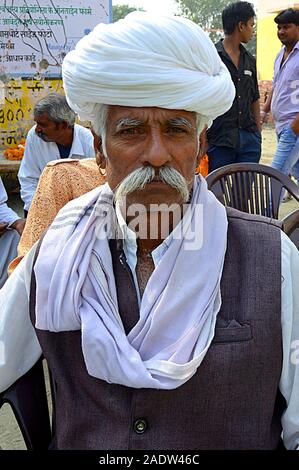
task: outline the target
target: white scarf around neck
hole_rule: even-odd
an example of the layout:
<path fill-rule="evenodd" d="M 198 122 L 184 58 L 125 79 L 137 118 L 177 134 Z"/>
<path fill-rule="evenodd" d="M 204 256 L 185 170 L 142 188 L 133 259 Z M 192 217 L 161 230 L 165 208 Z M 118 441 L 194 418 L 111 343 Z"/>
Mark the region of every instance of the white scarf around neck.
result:
<path fill-rule="evenodd" d="M 142 298 L 139 320 L 129 334 L 125 333 L 118 310 L 117 296 L 108 237 L 104 235 L 108 212 L 114 213 L 112 192 L 108 184 L 96 189 L 69 203 L 60 211 L 46 234 L 34 269 L 37 287 L 36 308 L 36 328 L 53 332 L 81 330 L 83 356 L 89 374 L 110 383 L 114 383 L 136 388 L 175 389 L 193 376 L 203 359 L 212 340 L 216 317 L 221 305 L 220 286 L 227 241 L 227 219 L 225 209 L 207 188 L 206 181 L 198 175 L 194 181 L 192 200 L 186 214 L 173 232 L 169 247 L 149 279 Z M 194 229 L 201 231 L 197 239 L 197 249 L 191 249 Z M 183 237 L 176 236 L 181 231 Z"/>

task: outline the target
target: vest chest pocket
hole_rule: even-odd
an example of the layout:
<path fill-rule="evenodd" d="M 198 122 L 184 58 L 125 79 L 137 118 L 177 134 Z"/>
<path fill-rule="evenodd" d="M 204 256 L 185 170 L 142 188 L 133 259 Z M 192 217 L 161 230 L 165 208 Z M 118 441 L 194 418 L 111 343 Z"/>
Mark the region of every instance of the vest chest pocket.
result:
<path fill-rule="evenodd" d="M 226 343 L 235 342 L 248 341 L 252 339 L 252 332 L 250 324 L 239 324 L 236 320 L 232 320 L 225 326 L 223 325 L 224 321 L 222 320 L 216 323 L 215 334 L 213 339 L 212 344 L 217 343 Z"/>

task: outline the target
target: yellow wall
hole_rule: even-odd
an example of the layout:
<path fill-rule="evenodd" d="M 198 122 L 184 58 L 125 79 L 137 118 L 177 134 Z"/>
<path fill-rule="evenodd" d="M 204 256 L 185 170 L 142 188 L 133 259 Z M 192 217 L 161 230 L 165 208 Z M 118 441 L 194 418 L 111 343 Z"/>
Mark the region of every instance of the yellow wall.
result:
<path fill-rule="evenodd" d="M 278 12 L 284 10 L 288 8 L 297 8 L 299 7 L 299 3 L 298 2 L 294 2 L 290 0 L 258 0 L 255 3 L 257 7 L 258 13 L 261 16 L 265 16 L 270 13 Z"/>
<path fill-rule="evenodd" d="M 48 80 L 49 79 L 29 79 L 25 80 L 19 79 L 6 81 L 4 88 L 4 102 L 0 103 L 0 148 L 6 148 L 14 144 L 19 142 L 22 138 L 26 137 L 27 132 L 34 123 L 32 110 L 35 103 L 44 96 L 51 92 L 63 92 L 62 81 L 58 79 Z"/>
<path fill-rule="evenodd" d="M 272 80 L 273 76 L 274 65 L 274 61 L 277 53 L 281 48 L 281 44 L 277 37 L 277 26 L 274 20 L 275 14 L 258 19 L 257 24 L 257 61 L 258 79 L 263 80 Z"/>

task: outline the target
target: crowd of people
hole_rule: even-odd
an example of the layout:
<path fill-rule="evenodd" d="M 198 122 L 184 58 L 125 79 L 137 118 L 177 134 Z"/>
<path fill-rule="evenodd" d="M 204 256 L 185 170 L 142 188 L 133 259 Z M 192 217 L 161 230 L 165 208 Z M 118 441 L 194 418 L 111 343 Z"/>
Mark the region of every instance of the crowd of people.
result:
<path fill-rule="evenodd" d="M 0 394 L 44 356 L 50 368 L 53 385 L 55 428 L 50 449 L 189 449 L 299 449 L 299 364 L 295 353 L 299 335 L 299 253 L 277 221 L 225 208 L 208 189 L 205 178 L 194 173 L 203 154 L 208 153 L 210 171 L 232 162 L 259 162 L 261 151 L 261 129 L 271 105 L 279 141 L 272 166 L 296 177 L 297 138 L 299 134 L 299 108 L 289 91 L 295 78 L 299 35 L 299 10 L 288 9 L 275 17 L 283 47 L 276 60 L 273 90 L 261 113 L 255 58 L 242 46 L 252 38 L 255 16 L 253 6 L 247 2 L 234 2 L 223 10 L 224 39 L 214 45 L 198 24 L 179 16 L 155 16 L 138 11 L 115 23 L 97 25 L 64 59 L 62 70 L 65 95 L 50 94 L 34 105 L 35 126 L 29 131 L 19 177 L 27 219 L 22 219 L 8 207 L 4 185 L 0 184 L 0 344 Z M 92 124 L 91 130 L 75 124 L 76 114 Z"/>

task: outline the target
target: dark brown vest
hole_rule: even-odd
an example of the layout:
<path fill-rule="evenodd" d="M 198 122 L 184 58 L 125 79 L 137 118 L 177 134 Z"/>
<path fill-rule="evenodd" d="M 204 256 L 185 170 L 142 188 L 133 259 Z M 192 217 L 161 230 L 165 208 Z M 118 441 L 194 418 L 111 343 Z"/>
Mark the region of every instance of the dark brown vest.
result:
<path fill-rule="evenodd" d="M 221 284 L 222 306 L 217 318 L 215 337 L 198 371 L 187 383 L 175 390 L 134 389 L 107 383 L 88 375 L 82 354 L 80 331 L 52 333 L 35 329 L 54 379 L 56 388 L 56 434 L 51 448 L 64 449 L 150 449 L 154 450 L 165 449 L 276 449 L 281 433 L 280 419 L 285 404 L 278 390 L 282 364 L 281 313 L 281 253 L 280 230 L 277 222 L 229 209 L 228 245 Z M 112 244 L 113 264 L 118 291 L 119 309 L 128 331 L 139 316 L 135 290 L 126 265 L 119 258 L 116 245 Z M 31 319 L 34 325 L 35 313 L 35 296 L 33 279 L 31 295 Z"/>

